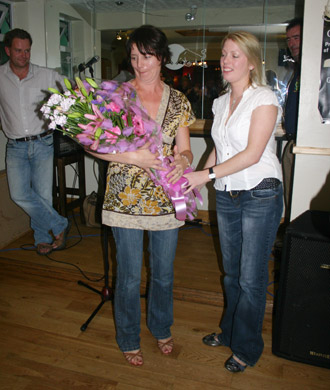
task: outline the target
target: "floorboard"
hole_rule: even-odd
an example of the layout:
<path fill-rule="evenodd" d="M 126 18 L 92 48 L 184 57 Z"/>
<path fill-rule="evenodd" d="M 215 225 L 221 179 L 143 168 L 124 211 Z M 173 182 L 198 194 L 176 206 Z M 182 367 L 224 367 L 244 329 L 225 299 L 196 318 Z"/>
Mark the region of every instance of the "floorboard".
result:
<path fill-rule="evenodd" d="M 78 279 L 87 282 L 99 289 L 103 288 L 102 238 L 100 229 L 90 228 L 78 224 L 69 233 L 69 249 L 51 254 L 50 258 L 39 256 L 31 249 L 32 237 L 31 232 L 0 251 L 0 389 L 5 390 L 141 390 L 216 390 L 269 390 L 330 390 L 330 370 L 283 359 L 272 354 L 271 347 L 273 295 L 276 287 L 276 259 L 271 257 L 269 263 L 269 274 L 270 280 L 267 310 L 263 327 L 265 347 L 262 357 L 254 368 L 249 368 L 242 374 L 231 374 L 224 369 L 223 364 L 231 352 L 227 347 L 212 348 L 206 346 L 200 341 L 205 334 L 216 330 L 223 310 L 223 299 L 221 285 L 221 262 L 215 228 L 208 226 L 187 228 L 180 231 L 178 250 L 175 266 L 174 307 L 174 323 L 172 330 L 176 346 L 171 356 L 163 356 L 146 326 L 145 299 L 141 296 L 141 342 L 145 363 L 142 367 L 136 368 L 128 365 L 116 345 L 112 301 L 106 302 L 84 333 L 79 329 L 100 301 L 99 295 L 77 284 Z M 111 256 L 110 281 L 114 274 L 114 250 L 110 237 L 109 245 Z M 147 269 L 144 265 L 142 272 L 143 286 L 141 293 L 145 292 Z"/>

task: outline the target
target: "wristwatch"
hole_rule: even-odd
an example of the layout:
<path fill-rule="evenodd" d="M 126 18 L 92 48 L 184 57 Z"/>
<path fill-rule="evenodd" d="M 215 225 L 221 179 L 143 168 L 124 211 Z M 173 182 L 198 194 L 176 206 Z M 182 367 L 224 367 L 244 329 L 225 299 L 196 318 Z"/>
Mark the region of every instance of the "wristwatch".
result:
<path fill-rule="evenodd" d="M 209 179 L 210 179 L 214 182 L 216 178 L 216 175 L 213 170 L 213 167 L 210 167 L 209 170 L 209 176 L 208 174 Z"/>

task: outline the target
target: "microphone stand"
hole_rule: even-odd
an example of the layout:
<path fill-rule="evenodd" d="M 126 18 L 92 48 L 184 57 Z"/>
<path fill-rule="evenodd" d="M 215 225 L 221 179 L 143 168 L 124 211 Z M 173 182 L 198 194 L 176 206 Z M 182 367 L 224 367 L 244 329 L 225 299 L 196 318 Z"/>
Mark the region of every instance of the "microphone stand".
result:
<path fill-rule="evenodd" d="M 92 66 L 91 66 L 87 69 L 89 69 L 89 73 L 90 73 L 92 79 L 94 79 L 94 72 Z"/>
<path fill-rule="evenodd" d="M 114 289 L 109 286 L 109 235 L 111 235 L 111 227 L 110 227 L 102 223 L 101 227 L 103 231 L 103 255 L 104 277 L 104 284 L 103 289 L 99 290 L 80 280 L 78 281 L 78 285 L 85 287 L 94 292 L 98 294 L 101 298 L 100 302 L 86 321 L 81 325 L 80 330 L 85 331 L 90 323 L 105 303 L 113 300 L 114 294 Z M 107 167 L 107 161 L 99 160 L 102 164 L 102 171 L 103 183 L 106 183 Z M 105 188 L 101 191 L 105 193 Z"/>
<path fill-rule="evenodd" d="M 78 284 L 85 287 L 101 296 L 101 301 L 86 321 L 80 328 L 81 331 L 85 331 L 90 323 L 105 303 L 109 301 L 113 300 L 113 289 L 109 285 L 109 259 L 108 255 L 109 235 L 108 229 L 111 229 L 106 225 L 102 225 L 103 229 L 103 233 L 104 259 L 104 285 L 101 291 L 98 290 L 90 286 L 86 283 L 80 280 L 79 279 Z"/>

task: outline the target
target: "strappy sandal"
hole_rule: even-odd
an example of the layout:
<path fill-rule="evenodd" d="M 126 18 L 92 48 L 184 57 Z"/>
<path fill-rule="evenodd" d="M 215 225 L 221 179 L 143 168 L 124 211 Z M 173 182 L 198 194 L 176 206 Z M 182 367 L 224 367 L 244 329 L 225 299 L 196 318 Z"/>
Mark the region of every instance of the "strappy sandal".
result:
<path fill-rule="evenodd" d="M 157 343 L 158 347 L 163 354 L 168 355 L 172 352 L 174 345 L 174 340 L 172 337 L 166 341 L 160 340 L 158 338 Z"/>
<path fill-rule="evenodd" d="M 38 255 L 46 256 L 50 254 L 53 250 L 53 248 L 51 244 L 45 243 L 38 243 L 37 246 L 36 251 Z"/>
<path fill-rule="evenodd" d="M 68 224 L 67 226 L 59 235 L 55 237 L 55 241 L 53 243 L 53 250 L 56 251 L 62 250 L 65 249 L 66 245 L 67 237 L 71 227 L 71 222 L 72 221 L 68 220 Z"/>
<path fill-rule="evenodd" d="M 133 352 L 123 352 L 123 354 L 128 363 L 134 366 L 142 366 L 143 364 L 143 357 L 141 349 L 137 350 L 139 351 Z"/>

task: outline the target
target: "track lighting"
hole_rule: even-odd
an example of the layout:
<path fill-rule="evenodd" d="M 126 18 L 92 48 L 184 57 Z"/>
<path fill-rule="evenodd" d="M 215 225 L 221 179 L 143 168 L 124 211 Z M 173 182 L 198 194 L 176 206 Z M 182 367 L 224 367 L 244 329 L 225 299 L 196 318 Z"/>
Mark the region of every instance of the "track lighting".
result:
<path fill-rule="evenodd" d="M 196 20 L 195 19 L 195 18 L 197 11 L 197 7 L 196 5 L 192 5 L 190 8 L 190 12 L 186 13 L 185 16 L 185 20 L 189 22 L 190 21 Z"/>

